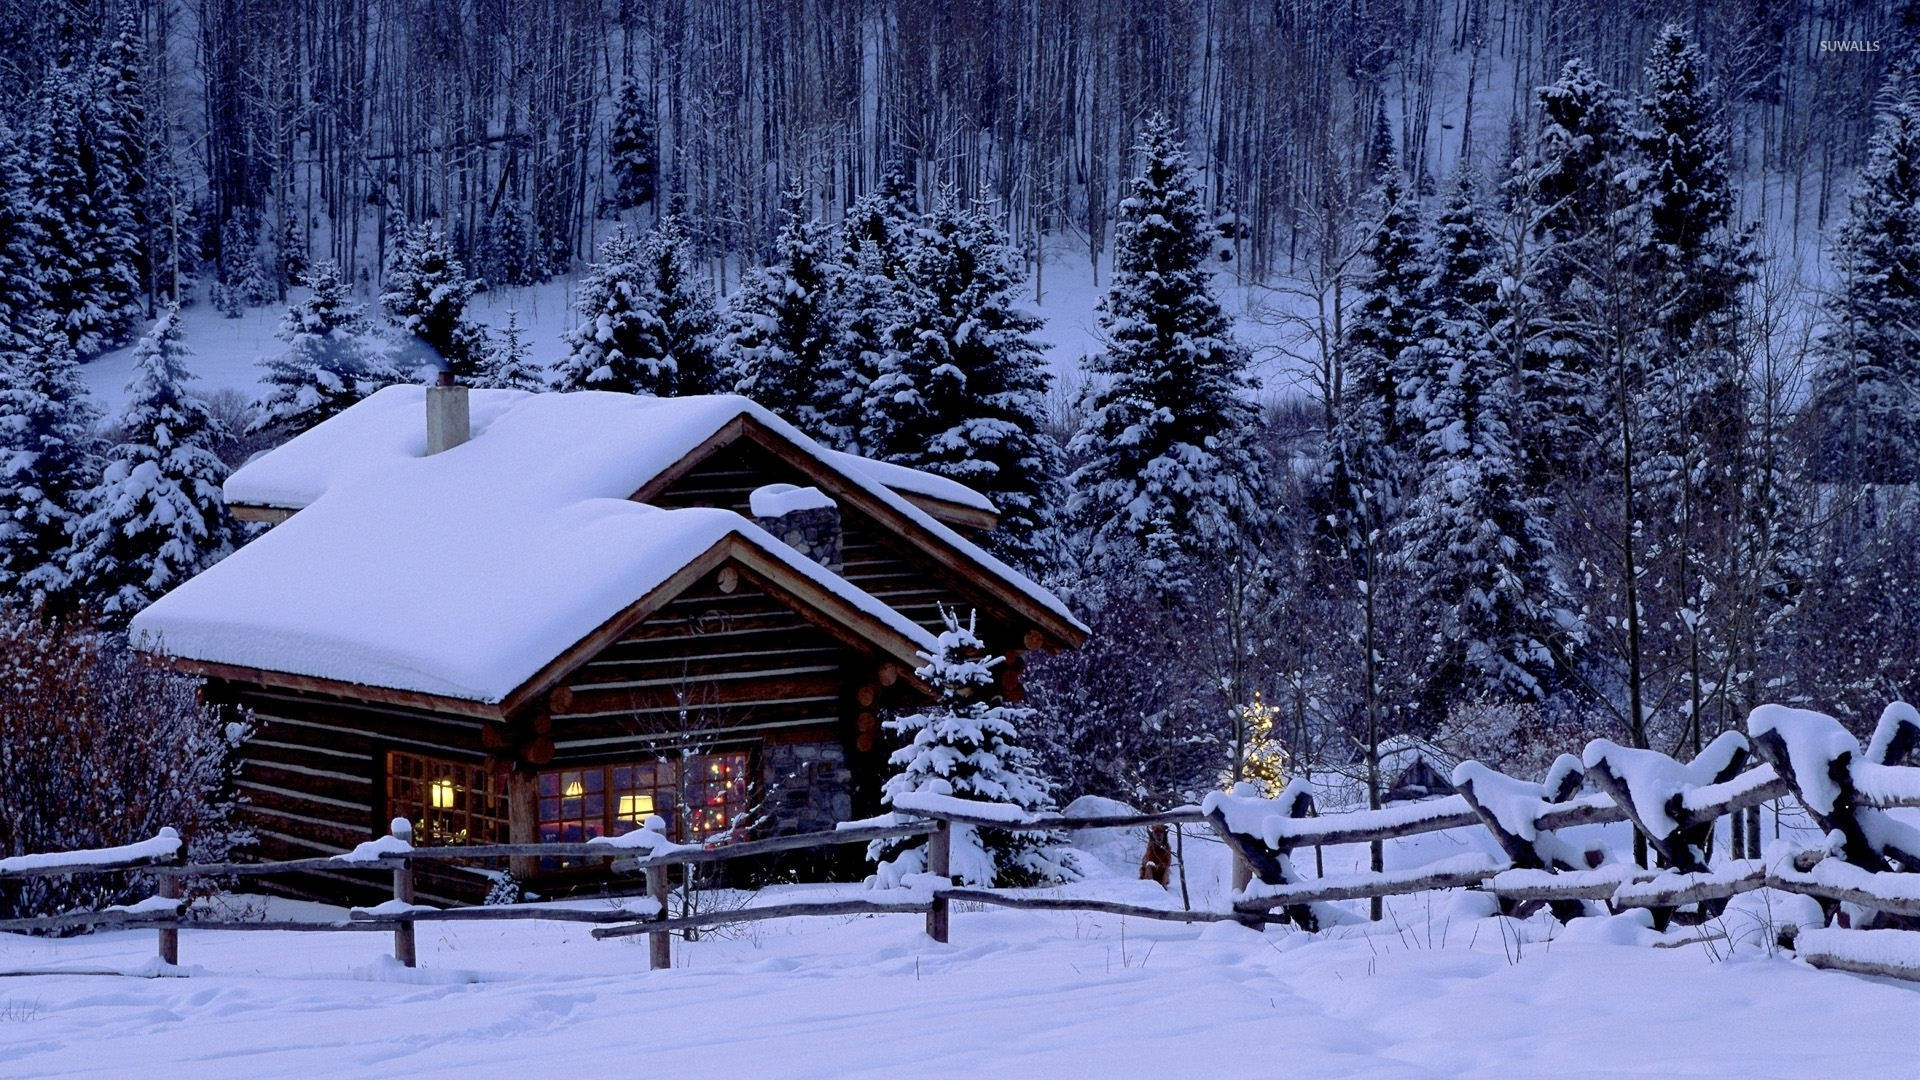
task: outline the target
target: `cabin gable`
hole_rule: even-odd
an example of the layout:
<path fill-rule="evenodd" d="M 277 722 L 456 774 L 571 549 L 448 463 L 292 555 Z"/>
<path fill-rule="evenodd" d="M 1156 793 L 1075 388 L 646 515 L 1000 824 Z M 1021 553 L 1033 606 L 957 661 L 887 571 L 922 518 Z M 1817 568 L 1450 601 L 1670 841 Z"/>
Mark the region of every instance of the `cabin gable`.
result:
<path fill-rule="evenodd" d="M 778 483 L 820 487 L 840 505 L 842 577 L 934 634 L 943 629 L 942 608 L 979 613 L 981 635 L 993 651 L 1008 655 L 1033 646 L 1028 633 L 1038 628 L 1033 617 L 1015 611 L 1004 591 L 990 588 L 984 577 L 934 553 L 936 545 L 912 540 L 897 522 L 882 521 L 872 500 L 837 476 L 782 452 L 771 438 L 756 437 L 753 425 L 744 423 L 728 439 L 716 438 L 634 495 L 635 499 L 668 508 L 701 506 L 725 508 L 751 518 L 750 495 L 758 487 Z M 1044 633 L 1049 642 L 1056 642 L 1055 630 Z M 1077 633 L 1065 643 L 1078 644 Z"/>

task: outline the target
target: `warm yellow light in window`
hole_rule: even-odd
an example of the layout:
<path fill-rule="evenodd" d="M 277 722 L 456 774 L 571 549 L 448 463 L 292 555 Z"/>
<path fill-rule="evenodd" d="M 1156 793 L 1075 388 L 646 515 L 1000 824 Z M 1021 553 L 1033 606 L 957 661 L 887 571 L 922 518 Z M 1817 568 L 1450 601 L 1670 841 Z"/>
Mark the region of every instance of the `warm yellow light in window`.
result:
<path fill-rule="evenodd" d="M 448 778 L 437 778 L 431 781 L 429 788 L 431 806 L 435 809 L 451 809 L 454 805 L 455 790 L 453 781 Z"/>
<path fill-rule="evenodd" d="M 619 817 L 624 820 L 637 821 L 653 813 L 655 808 L 654 799 L 651 794 L 620 795 L 618 811 Z"/>
<path fill-rule="evenodd" d="M 563 794 L 567 798 L 581 798 L 584 793 L 584 787 L 582 781 L 576 777 L 566 781 Z"/>

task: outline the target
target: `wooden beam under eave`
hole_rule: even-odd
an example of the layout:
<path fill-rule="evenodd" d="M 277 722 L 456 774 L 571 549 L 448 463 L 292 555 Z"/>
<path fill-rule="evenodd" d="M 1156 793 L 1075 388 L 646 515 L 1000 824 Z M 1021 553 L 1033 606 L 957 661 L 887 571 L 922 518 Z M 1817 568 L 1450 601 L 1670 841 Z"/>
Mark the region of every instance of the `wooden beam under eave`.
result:
<path fill-rule="evenodd" d="M 919 663 L 917 644 L 896 629 L 803 574 L 796 573 L 782 561 L 761 551 L 751 543 L 736 539 L 735 559 L 758 586 L 786 604 L 803 618 L 850 645 L 863 650 L 876 650 L 904 665 L 910 673 Z"/>
<path fill-rule="evenodd" d="M 237 520 L 250 523 L 280 524 L 298 512 L 296 508 L 278 507 L 252 504 L 232 503 L 228 505 L 231 515 Z"/>
<path fill-rule="evenodd" d="M 315 694 L 341 699 L 399 706 L 485 720 L 501 720 L 505 715 L 500 705 L 442 695 L 377 686 L 285 672 L 170 656 L 161 654 L 157 657 L 177 670 L 210 679 Z"/>

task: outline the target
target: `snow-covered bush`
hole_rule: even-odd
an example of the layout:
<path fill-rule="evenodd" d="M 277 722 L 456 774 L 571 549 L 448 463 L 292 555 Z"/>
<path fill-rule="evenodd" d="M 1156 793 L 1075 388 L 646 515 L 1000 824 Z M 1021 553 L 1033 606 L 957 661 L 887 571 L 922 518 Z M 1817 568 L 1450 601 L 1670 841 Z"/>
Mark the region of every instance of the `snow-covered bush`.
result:
<path fill-rule="evenodd" d="M 1037 772 L 1034 756 L 1020 743 L 1020 727 L 1032 718 L 1033 710 L 992 700 L 998 657 L 989 656 L 970 619 L 964 627 L 950 611 L 935 654 L 921 654 L 927 663 L 915 672 L 938 694 L 933 706 L 888 720 L 885 726 L 906 741 L 888 760 L 900 770 L 883 785 L 883 801 L 891 806 L 908 793 L 936 795 L 1028 811 L 1051 810 L 1050 783 Z M 953 879 L 964 884 L 1018 887 L 1076 878 L 1079 873 L 1057 835 L 1031 830 L 1007 830 L 954 825 L 949 867 Z M 905 841 L 876 841 L 867 856 L 878 864 L 875 882 L 891 886 L 925 870 L 925 839 L 916 837 Z"/>
<path fill-rule="evenodd" d="M 124 639 L 76 622 L 41 621 L 16 608 L 0 612 L 0 759 L 0 857 L 121 845 L 152 837 L 164 826 L 178 830 L 193 861 L 218 861 L 248 839 L 234 821 L 233 761 L 246 727 L 240 719 L 224 720 L 197 700 L 196 683 L 129 649 Z M 153 881 L 143 875 L 98 874 L 0 881 L 0 918 L 24 917 L 135 900 L 153 893 Z"/>

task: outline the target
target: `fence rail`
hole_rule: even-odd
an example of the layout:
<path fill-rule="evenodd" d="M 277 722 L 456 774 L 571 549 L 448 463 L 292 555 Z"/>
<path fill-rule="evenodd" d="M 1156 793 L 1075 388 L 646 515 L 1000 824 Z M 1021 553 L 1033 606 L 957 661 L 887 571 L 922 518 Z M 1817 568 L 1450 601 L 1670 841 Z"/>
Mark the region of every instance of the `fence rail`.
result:
<path fill-rule="evenodd" d="M 1042 911 L 1085 911 L 1176 922 L 1290 923 L 1317 930 L 1323 904 L 1456 888 L 1485 890 L 1511 915 L 1544 903 L 1564 920 L 1601 901 L 1614 910 L 1650 908 L 1661 928 L 1681 908 L 1698 906 L 1703 917 L 1735 895 L 1762 887 L 1812 895 L 1832 914 L 1843 901 L 1874 913 L 1869 923 L 1911 936 L 1913 956 L 1920 955 L 1920 853 L 1898 846 L 1911 832 L 1879 817 L 1889 808 L 1920 807 L 1920 771 L 1888 760 L 1920 740 L 1920 715 L 1893 709 L 1866 751 L 1829 718 L 1767 707 L 1754 714 L 1755 737 L 1724 734 L 1689 764 L 1597 740 L 1580 759 L 1565 755 L 1542 783 L 1525 782 L 1468 762 L 1453 774 L 1457 794 L 1428 802 L 1316 817 L 1309 790 L 1297 784 L 1271 800 L 1240 791 L 1160 813 L 1069 817 L 921 795 L 900 799 L 892 816 L 826 831 L 715 845 L 674 844 L 651 830 L 582 844 L 496 844 L 451 848 L 414 848 L 407 821 L 395 820 L 392 834 L 343 855 L 262 863 L 187 863 L 174 831 L 122 848 L 0 859 L 0 882 L 57 875 L 135 872 L 154 875 L 160 895 L 134 905 L 0 922 L 0 931 L 41 931 L 103 926 L 156 930 L 162 960 L 177 965 L 180 930 L 390 931 L 399 962 L 413 966 L 417 923 L 533 919 L 592 924 L 595 939 L 649 935 L 651 967 L 668 967 L 670 934 L 729 924 L 810 916 L 919 913 L 934 941 L 948 941 L 953 903 Z M 1234 851 L 1239 885 L 1231 910 L 1183 910 L 1103 899 L 923 885 L 856 898 L 790 902 L 672 915 L 669 868 L 892 839 L 927 837 L 927 880 L 947 877 L 954 828 L 1064 831 L 1206 824 Z M 599 859 L 645 875 L 646 895 L 609 908 L 562 907 L 548 902 L 441 909 L 414 903 L 413 874 L 419 865 L 521 858 Z M 186 881 L 295 873 L 316 870 L 391 874 L 393 899 L 334 920 L 255 921 L 209 917 L 181 900 Z M 1290 855 L 1307 847 L 1374 843 L 1436 831 L 1476 827 L 1489 831 L 1502 856 L 1467 856 L 1411 870 L 1306 878 L 1294 870 Z M 1797 800 L 1840 847 L 1759 858 L 1757 834 L 1716 867 L 1709 864 L 1716 820 L 1787 796 Z M 1570 865 L 1558 832 L 1583 825 L 1629 821 L 1661 860 L 1661 867 Z M 1815 964 L 1858 971 L 1857 960 L 1829 929 L 1805 958 Z M 1920 979 L 1920 960 L 1891 967 Z M 1583 781 L 1599 790 L 1575 796 Z"/>

